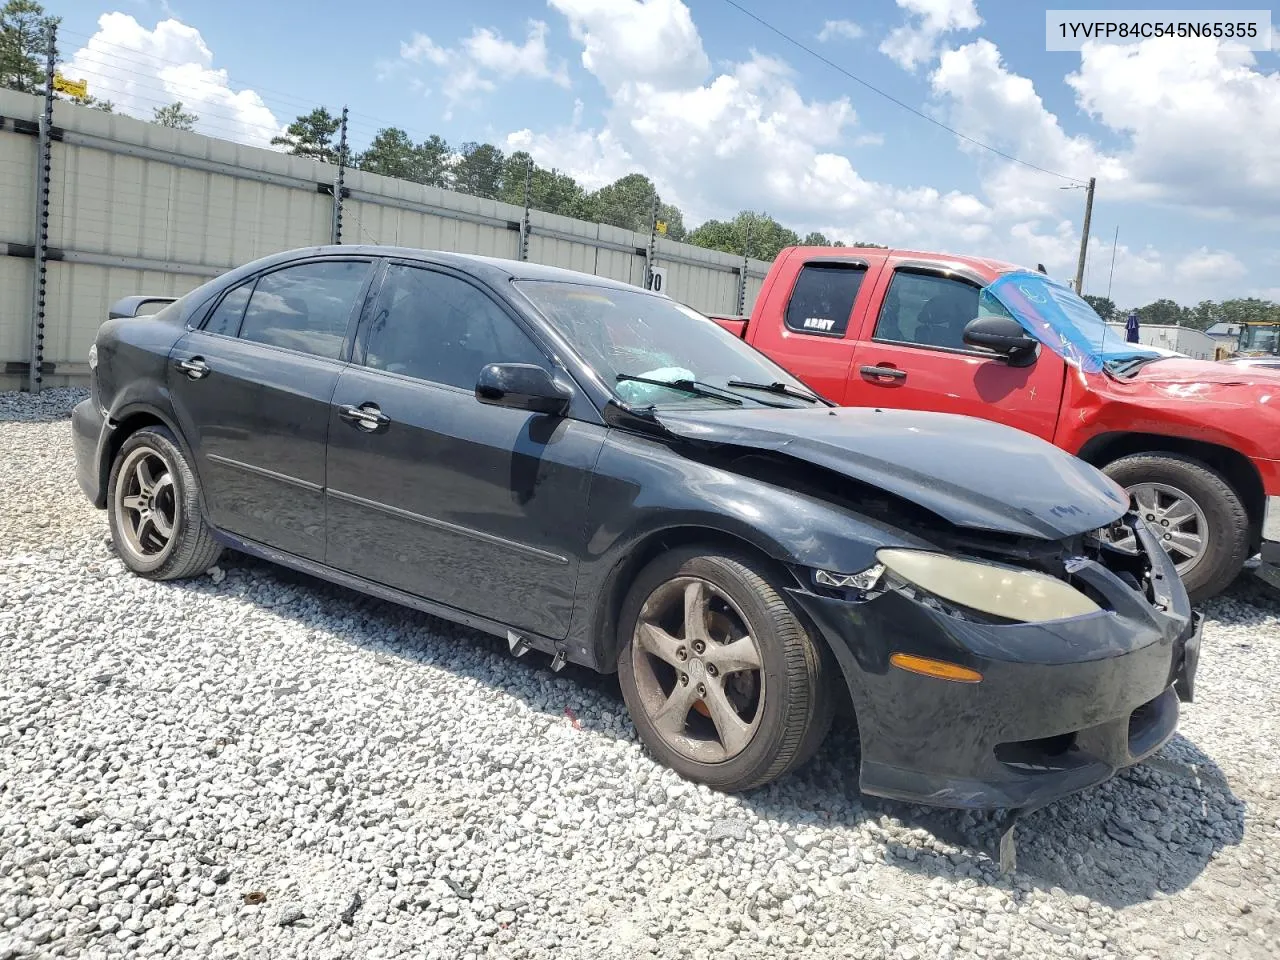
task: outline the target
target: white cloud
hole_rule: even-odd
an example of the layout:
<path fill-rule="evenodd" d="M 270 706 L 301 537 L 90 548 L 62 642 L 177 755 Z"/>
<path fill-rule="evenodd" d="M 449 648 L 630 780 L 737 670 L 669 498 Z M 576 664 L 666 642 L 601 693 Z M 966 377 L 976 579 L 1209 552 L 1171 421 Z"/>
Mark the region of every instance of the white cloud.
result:
<path fill-rule="evenodd" d="M 444 47 L 422 32 L 414 32 L 409 41 L 400 43 L 401 62 L 429 65 L 444 73 L 440 85 L 451 112 L 453 106 L 475 94 L 492 92 L 498 87 L 494 78 L 506 80 L 522 77 L 548 81 L 567 89 L 570 85 L 567 64 L 562 61 L 553 65 L 546 41 L 547 23 L 537 20 L 529 20 L 527 35 L 523 45 L 504 39 L 498 32 L 489 28 L 475 28 L 470 36 L 463 38 L 457 47 Z M 378 67 L 380 80 L 391 74 L 394 66 L 382 62 Z"/>
<path fill-rule="evenodd" d="M 568 20 L 572 37 L 583 44 L 582 64 L 610 93 L 630 84 L 641 84 L 654 89 L 678 89 L 702 82 L 711 68 L 688 8 L 679 0 L 548 0 L 549 4 Z"/>
<path fill-rule="evenodd" d="M 893 30 L 881 43 L 879 50 L 907 70 L 935 58 L 939 41 L 944 34 L 957 30 L 971 30 L 981 25 L 982 19 L 978 14 L 973 0 L 896 0 L 897 5 L 908 13 L 908 23 Z"/>
<path fill-rule="evenodd" d="M 69 77 L 87 80 L 91 96 L 112 101 L 118 111 L 150 120 L 154 109 L 181 100 L 185 110 L 198 116 L 197 131 L 251 145 L 265 146 L 283 127 L 257 93 L 251 90 L 232 90 L 226 70 L 212 68 L 213 55 L 198 30 L 170 17 L 149 31 L 129 15 L 115 11 L 99 17 L 97 32 L 58 69 Z"/>
<path fill-rule="evenodd" d="M 1082 109 L 1129 142 L 1120 159 L 1134 182 L 1159 199 L 1218 217 L 1280 218 L 1280 70 L 1262 73 L 1253 54 L 1207 40 L 1165 44 L 1153 40 L 1134 45 L 1088 44 L 1078 71 L 1067 78 Z"/>
<path fill-rule="evenodd" d="M 855 40 L 863 36 L 865 31 L 859 24 L 848 20 L 826 20 L 818 36 L 819 41 L 824 42 L 835 40 Z"/>
<path fill-rule="evenodd" d="M 521 75 L 537 79 L 546 79 L 566 88 L 570 85 L 566 65 L 562 62 L 553 68 L 549 64 L 549 51 L 546 43 L 547 23 L 530 20 L 526 42 L 522 46 L 504 39 L 494 31 L 486 28 L 476 29 L 470 37 L 463 41 L 463 47 L 477 65 L 508 79 Z"/>
<path fill-rule="evenodd" d="M 1191 281 L 1230 281 L 1238 279 L 1246 275 L 1248 271 L 1244 264 L 1230 251 L 1212 251 L 1203 246 L 1193 251 L 1180 260 L 1176 267 L 1176 273 L 1185 279 Z"/>

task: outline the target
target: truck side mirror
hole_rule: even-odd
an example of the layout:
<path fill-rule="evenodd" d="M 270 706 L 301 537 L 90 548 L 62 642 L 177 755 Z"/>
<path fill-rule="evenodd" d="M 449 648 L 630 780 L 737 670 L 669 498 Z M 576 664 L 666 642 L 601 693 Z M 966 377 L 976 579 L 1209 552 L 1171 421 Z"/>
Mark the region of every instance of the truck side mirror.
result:
<path fill-rule="evenodd" d="M 963 340 L 966 344 L 991 351 L 1006 358 L 1011 366 L 1028 366 L 1035 361 L 1038 341 L 1028 335 L 1021 325 L 1011 318 L 999 316 L 981 316 L 969 322 L 963 332 Z"/>

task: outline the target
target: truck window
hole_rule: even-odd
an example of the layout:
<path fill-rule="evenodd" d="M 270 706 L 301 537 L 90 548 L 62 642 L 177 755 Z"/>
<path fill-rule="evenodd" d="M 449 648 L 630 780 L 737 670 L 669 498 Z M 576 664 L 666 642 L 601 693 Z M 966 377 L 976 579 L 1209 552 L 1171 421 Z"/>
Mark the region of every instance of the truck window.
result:
<path fill-rule="evenodd" d="M 969 349 L 962 340 L 965 326 L 979 315 L 979 288 L 966 282 L 927 274 L 898 271 L 893 277 L 878 319 L 873 339 L 910 344 L 957 349 Z"/>
<path fill-rule="evenodd" d="M 841 337 L 845 335 L 856 298 L 866 273 L 865 265 L 831 264 L 805 264 L 801 269 L 785 313 L 785 326 L 792 331 L 808 334 Z"/>

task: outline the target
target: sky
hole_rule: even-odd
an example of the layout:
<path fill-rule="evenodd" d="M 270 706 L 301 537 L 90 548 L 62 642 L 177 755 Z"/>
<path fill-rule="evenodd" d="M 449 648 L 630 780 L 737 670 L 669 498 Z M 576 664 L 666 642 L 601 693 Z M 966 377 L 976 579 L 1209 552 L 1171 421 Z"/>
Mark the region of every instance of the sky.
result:
<path fill-rule="evenodd" d="M 479 140 L 530 152 L 539 164 L 568 172 L 590 189 L 639 170 L 684 212 L 686 226 L 749 209 L 767 212 L 797 232 L 1036 263 L 1065 280 L 1075 273 L 1087 178 L 1098 178 L 1084 292 L 1110 296 L 1123 308 L 1166 297 L 1185 303 L 1252 295 L 1280 301 L 1280 31 L 1271 51 L 1252 52 L 1210 40 L 1151 40 L 1127 45 L 1090 43 L 1077 52 L 1046 52 L 1044 5 L 1017 0 L 806 0 L 472 0 L 467 4 L 397 0 L 271 0 L 48 0 L 47 9 L 63 18 L 59 47 L 65 71 L 128 113 L 149 118 L 152 108 L 180 98 L 199 118 L 200 132 L 263 145 L 293 118 L 317 105 L 350 109 L 352 146 L 359 150 L 383 126 L 398 125 L 420 140 L 436 132 L 453 144 Z M 1054 9 L 1110 7 L 1104 0 L 1054 0 Z M 810 49 L 804 50 L 735 7 L 735 3 Z"/>

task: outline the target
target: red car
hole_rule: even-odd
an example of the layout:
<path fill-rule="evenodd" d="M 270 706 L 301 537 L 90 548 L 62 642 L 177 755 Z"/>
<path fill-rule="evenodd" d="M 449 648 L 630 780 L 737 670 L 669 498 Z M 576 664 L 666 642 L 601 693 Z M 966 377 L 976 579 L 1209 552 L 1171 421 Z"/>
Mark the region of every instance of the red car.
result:
<path fill-rule="evenodd" d="M 792 247 L 781 252 L 765 280 L 750 318 L 713 317 L 835 403 L 959 413 L 1001 422 L 1037 435 L 1102 469 L 1128 490 L 1173 560 L 1193 600 L 1204 600 L 1225 588 L 1259 549 L 1268 563 L 1280 557 L 1280 372 L 1181 358 L 1123 339 L 1069 288 L 1039 273 L 1002 261 L 945 254 L 869 248 Z"/>

